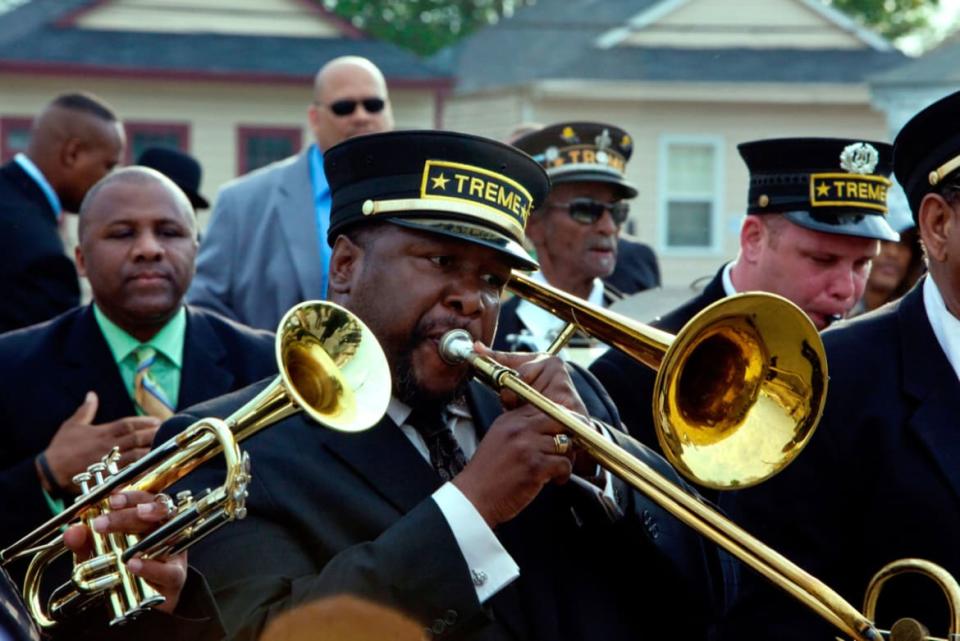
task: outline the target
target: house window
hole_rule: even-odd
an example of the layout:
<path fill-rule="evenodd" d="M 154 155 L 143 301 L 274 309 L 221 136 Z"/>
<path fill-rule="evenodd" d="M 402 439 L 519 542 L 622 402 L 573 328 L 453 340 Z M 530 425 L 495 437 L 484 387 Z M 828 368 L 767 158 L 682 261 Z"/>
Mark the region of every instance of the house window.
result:
<path fill-rule="evenodd" d="M 698 137 L 664 136 L 661 140 L 659 193 L 660 207 L 660 245 L 665 250 L 696 250 L 714 251 L 720 249 L 719 231 L 722 176 L 722 141 L 714 138 Z"/>
<path fill-rule="evenodd" d="M 145 122 L 128 121 L 124 123 L 127 139 L 127 143 L 125 159 L 127 164 L 132 164 L 137 160 L 145 149 L 152 147 L 161 147 L 174 149 L 184 152 L 189 152 L 189 124 L 178 123 Z"/>
<path fill-rule="evenodd" d="M 238 130 L 238 175 L 244 174 L 273 162 L 296 154 L 302 146 L 302 130 L 298 127 L 254 127 L 240 126 Z"/>
<path fill-rule="evenodd" d="M 0 162 L 5 163 L 12 159 L 16 154 L 25 151 L 29 142 L 32 119 L 27 117 L 2 117 L 0 121 Z"/>

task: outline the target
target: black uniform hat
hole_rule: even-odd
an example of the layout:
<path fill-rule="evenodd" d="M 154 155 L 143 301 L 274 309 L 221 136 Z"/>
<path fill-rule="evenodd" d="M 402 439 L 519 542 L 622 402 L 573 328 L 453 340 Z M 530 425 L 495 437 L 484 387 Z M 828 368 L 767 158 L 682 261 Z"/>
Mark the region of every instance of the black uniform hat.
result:
<path fill-rule="evenodd" d="M 887 193 L 892 181 L 888 179 L 892 162 L 892 145 L 880 142 L 822 138 L 792 138 L 754 141 L 737 146 L 750 172 L 750 182 L 747 213 L 752 214 L 780 214 L 799 226 L 827 233 L 895 241 L 900 238 L 887 221 Z"/>
<path fill-rule="evenodd" d="M 937 190 L 944 184 L 955 180 L 960 164 L 960 129 L 957 125 L 957 117 L 960 112 L 960 92 L 956 92 L 934 103 L 914 116 L 901 130 L 894 141 L 895 174 L 907 195 L 915 221 L 922 199 L 926 194 Z"/>
<path fill-rule="evenodd" d="M 637 194 L 636 188 L 624 178 L 625 166 L 633 151 L 633 139 L 623 130 L 612 125 L 590 122 L 571 122 L 552 125 L 525 135 L 514 141 L 513 145 L 528 153 L 545 168 L 553 184 L 568 182 L 601 182 L 613 184 L 619 187 L 624 198 L 634 198 Z"/>
<path fill-rule="evenodd" d="M 524 229 L 530 212 L 543 201 L 549 189 L 549 180 L 541 167 L 528 156 L 514 148 L 496 141 L 461 133 L 432 131 L 399 131 L 350 138 L 324 153 L 324 167 L 332 198 L 328 242 L 332 245 L 339 234 L 352 225 L 386 220 L 399 225 L 445 235 L 490 247 L 502 253 L 512 265 L 524 269 L 537 269 L 538 265 L 523 248 Z"/>
<path fill-rule="evenodd" d="M 194 208 L 199 209 L 209 209 L 209 202 L 199 191 L 202 174 L 202 170 L 198 161 L 190 155 L 177 150 L 161 147 L 152 147 L 143 151 L 135 164 L 152 168 L 167 176 L 184 191 Z"/>

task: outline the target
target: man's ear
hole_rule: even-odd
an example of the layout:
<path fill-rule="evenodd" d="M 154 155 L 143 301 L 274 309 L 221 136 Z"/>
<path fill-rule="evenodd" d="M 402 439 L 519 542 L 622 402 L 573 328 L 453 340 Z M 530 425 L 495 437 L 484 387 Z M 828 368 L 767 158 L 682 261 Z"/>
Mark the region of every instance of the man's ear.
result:
<path fill-rule="evenodd" d="M 956 213 L 947 201 L 939 194 L 931 193 L 925 196 L 921 202 L 918 214 L 918 228 L 928 257 L 937 262 L 944 262 L 947 258 L 948 239 L 951 225 L 958 223 L 954 220 Z"/>
<path fill-rule="evenodd" d="M 83 277 L 87 277 L 85 265 L 85 259 L 80 245 L 78 244 L 75 248 L 75 260 L 76 266 L 79 276 Z"/>
<path fill-rule="evenodd" d="M 62 167 L 67 168 L 73 168 L 77 163 L 78 159 L 85 147 L 85 143 L 79 138 L 75 137 L 71 137 L 64 141 L 60 149 L 60 162 Z"/>
<path fill-rule="evenodd" d="M 364 250 L 360 245 L 356 244 L 345 235 L 341 234 L 336 239 L 331 255 L 328 282 L 328 288 L 331 296 L 335 294 L 342 296 L 349 295 L 363 267 Z"/>
<path fill-rule="evenodd" d="M 758 215 L 746 215 L 743 221 L 740 232 L 740 257 L 746 262 L 752 264 L 756 263 L 764 246 L 767 242 L 767 235 L 768 231 L 765 225 Z"/>

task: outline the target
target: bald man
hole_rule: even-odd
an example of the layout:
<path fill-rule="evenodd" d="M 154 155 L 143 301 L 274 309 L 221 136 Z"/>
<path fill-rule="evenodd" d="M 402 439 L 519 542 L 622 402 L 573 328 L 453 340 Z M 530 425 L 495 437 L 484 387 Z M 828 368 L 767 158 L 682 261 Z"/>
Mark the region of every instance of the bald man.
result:
<path fill-rule="evenodd" d="M 175 410 L 234 390 L 276 373 L 271 334 L 255 331 L 208 312 L 185 307 L 182 300 L 192 278 L 197 247 L 195 220 L 188 198 L 172 181 L 150 168 L 129 167 L 110 174 L 90 190 L 80 209 L 79 242 L 75 257 L 81 273 L 89 279 L 94 303 L 66 313 L 49 322 L 0 336 L 0 416 L 4 417 L 4 446 L 0 450 L 0 500 L 5 515 L 0 524 L 0 549 L 46 520 L 77 493 L 71 478 L 118 446 L 123 466 L 147 453 L 160 422 Z"/>
<path fill-rule="evenodd" d="M 58 96 L 34 119 L 28 148 L 0 169 L 0 333 L 49 319 L 79 304 L 80 296 L 76 270 L 66 254 L 58 232 L 58 224 L 63 211 L 76 212 L 88 189 L 120 162 L 125 142 L 124 132 L 112 109 L 101 100 L 89 94 L 72 93 Z"/>
<path fill-rule="evenodd" d="M 392 130 L 393 118 L 384 76 L 372 62 L 354 55 L 328 61 L 315 76 L 313 99 L 306 111 L 315 142 L 299 155 L 275 163 L 225 185 L 219 194 L 199 253 L 196 278 L 188 294 L 189 303 L 205 307 L 251 326 L 273 331 L 288 308 L 303 300 L 325 298 L 330 251 L 326 239 L 329 222 L 330 192 L 323 169 L 323 154 L 337 143 L 357 135 Z"/>

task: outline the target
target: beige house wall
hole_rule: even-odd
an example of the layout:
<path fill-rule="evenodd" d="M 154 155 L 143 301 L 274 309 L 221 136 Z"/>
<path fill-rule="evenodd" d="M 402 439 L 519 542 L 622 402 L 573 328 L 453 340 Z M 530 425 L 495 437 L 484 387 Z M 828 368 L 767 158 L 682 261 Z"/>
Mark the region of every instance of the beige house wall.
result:
<path fill-rule="evenodd" d="M 840 100 L 830 101 L 831 92 L 823 88 L 806 94 L 817 97 L 818 103 L 795 102 L 791 94 L 785 102 L 749 102 L 751 94 L 765 100 L 776 100 L 776 94 L 750 87 L 724 87 L 722 96 L 713 88 L 713 100 L 707 100 L 710 90 L 702 85 L 696 88 L 674 88 L 662 94 L 705 96 L 698 99 L 627 100 L 623 99 L 586 100 L 546 95 L 530 89 L 491 96 L 458 96 L 445 112 L 461 115 L 456 128 L 467 132 L 502 137 L 517 123 L 520 112 L 526 120 L 550 123 L 566 120 L 590 120 L 615 123 L 628 131 L 635 140 L 634 155 L 628 166 L 627 177 L 636 184 L 641 193 L 633 203 L 631 215 L 638 236 L 656 249 L 661 262 L 666 301 L 678 302 L 687 296 L 690 284 L 701 277 L 712 276 L 722 263 L 733 258 L 737 253 L 739 224 L 746 204 L 748 174 L 737 151 L 737 143 L 760 138 L 800 136 L 830 136 L 882 140 L 887 139 L 883 115 L 873 110 L 867 103 L 866 91 L 834 90 Z M 720 209 L 716 226 L 719 236 L 716 250 L 667 250 L 661 240 L 661 144 L 670 135 L 720 141 L 721 154 Z M 604 95 L 584 87 L 579 95 Z M 852 94 L 862 97 L 862 101 L 848 102 Z M 793 88 L 797 95 L 803 95 L 803 88 Z M 453 128 L 452 118 L 444 123 Z"/>
<path fill-rule="evenodd" d="M 218 0 L 113 0 L 84 13 L 77 22 L 81 28 L 129 31 L 143 31 L 147 27 L 150 32 L 168 32 L 217 33 L 303 37 L 337 37 L 341 35 L 340 30 L 320 17 L 319 13 L 301 0 L 232 0 L 228 3 Z"/>
<path fill-rule="evenodd" d="M 204 173 L 201 191 L 212 199 L 221 185 L 237 175 L 237 127 L 242 126 L 273 127 L 298 127 L 302 129 L 304 145 L 311 141 L 305 113 L 311 97 L 310 82 L 300 85 L 265 83 L 191 82 L 167 80 L 137 80 L 104 78 L 42 77 L 0 73 L 0 117 L 31 117 L 56 94 L 81 88 L 99 95 L 110 103 L 124 120 L 134 122 L 173 122 L 189 124 L 189 150 L 202 164 Z M 397 126 L 405 128 L 433 128 L 436 108 L 434 91 L 404 89 L 391 92 Z"/>
<path fill-rule="evenodd" d="M 734 47 L 767 48 L 788 46 L 792 48 L 865 48 L 865 43 L 798 0 L 693 0 L 679 3 L 677 8 L 651 24 L 631 34 L 620 46 L 665 46 L 689 49 Z"/>

